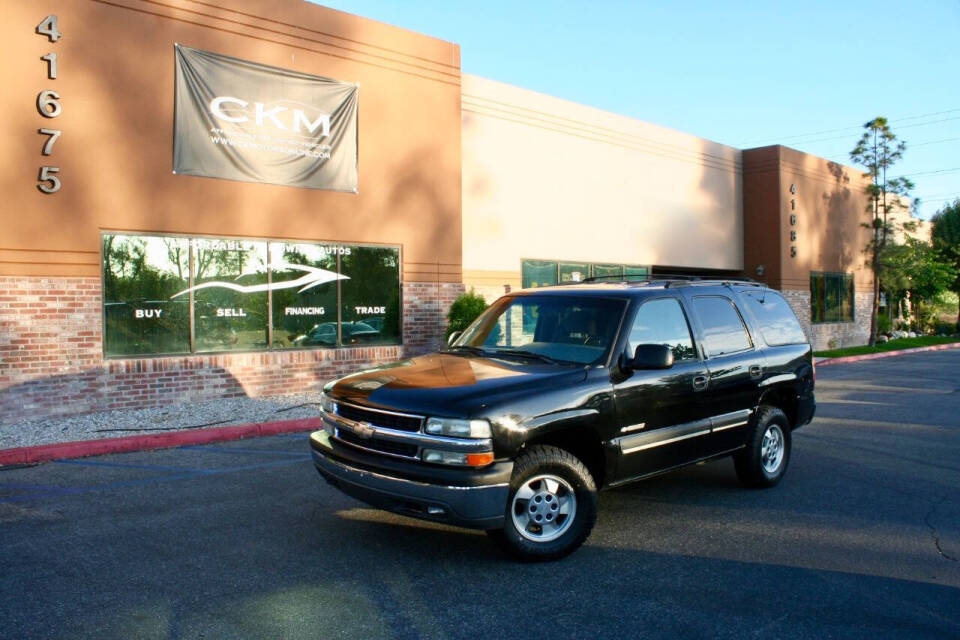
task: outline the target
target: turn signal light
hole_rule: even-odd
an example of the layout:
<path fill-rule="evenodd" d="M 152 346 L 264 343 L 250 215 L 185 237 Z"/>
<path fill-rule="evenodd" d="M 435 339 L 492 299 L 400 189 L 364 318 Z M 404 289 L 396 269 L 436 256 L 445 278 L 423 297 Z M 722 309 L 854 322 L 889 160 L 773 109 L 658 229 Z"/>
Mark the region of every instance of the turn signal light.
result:
<path fill-rule="evenodd" d="M 424 449 L 421 455 L 424 462 L 452 465 L 465 466 L 484 466 L 493 462 L 494 458 L 493 452 L 471 453 L 440 450 Z"/>
<path fill-rule="evenodd" d="M 467 454 L 467 466 L 484 466 L 493 462 L 494 458 L 493 452 L 486 452 L 482 453 Z"/>

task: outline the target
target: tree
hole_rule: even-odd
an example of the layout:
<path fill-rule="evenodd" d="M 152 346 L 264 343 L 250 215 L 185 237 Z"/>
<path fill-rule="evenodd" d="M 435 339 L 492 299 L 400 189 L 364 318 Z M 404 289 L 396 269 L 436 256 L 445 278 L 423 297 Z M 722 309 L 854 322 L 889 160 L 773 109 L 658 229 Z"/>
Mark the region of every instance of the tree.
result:
<path fill-rule="evenodd" d="M 953 265 L 957 274 L 952 284 L 952 290 L 960 295 L 960 198 L 951 204 L 947 204 L 933 216 L 932 242 L 934 247 L 940 254 L 942 258 Z M 958 311 L 957 330 L 960 331 L 960 313 Z"/>
<path fill-rule="evenodd" d="M 909 192 L 914 186 L 906 177 L 887 177 L 888 170 L 901 159 L 906 147 L 905 143 L 897 140 L 884 117 L 878 117 L 864 124 L 865 131 L 850 155 L 852 161 L 866 168 L 863 176 L 871 180 L 864 190 L 870 199 L 866 209 L 871 221 L 863 226 L 872 230 L 872 236 L 863 250 L 869 257 L 869 262 L 874 278 L 870 336 L 869 343 L 872 347 L 876 344 L 879 295 L 881 283 L 881 270 L 880 259 L 894 232 L 893 227 L 888 218 L 889 213 L 896 207 L 903 207 L 902 197 L 909 199 Z"/>
<path fill-rule="evenodd" d="M 472 289 L 469 292 L 459 295 L 452 304 L 447 314 L 448 326 L 445 333 L 447 339 L 454 331 L 463 331 L 487 308 L 487 304 L 484 298 Z"/>

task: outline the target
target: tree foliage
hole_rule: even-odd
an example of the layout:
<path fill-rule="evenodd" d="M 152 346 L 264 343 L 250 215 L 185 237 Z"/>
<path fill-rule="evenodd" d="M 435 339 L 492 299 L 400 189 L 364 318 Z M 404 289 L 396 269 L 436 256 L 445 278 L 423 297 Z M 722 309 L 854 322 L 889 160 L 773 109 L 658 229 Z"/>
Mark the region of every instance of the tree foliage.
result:
<path fill-rule="evenodd" d="M 888 172 L 902 157 L 907 147 L 903 141 L 898 141 L 884 117 L 878 117 L 864 124 L 864 132 L 850 155 L 851 160 L 865 168 L 864 177 L 870 180 L 865 189 L 868 199 L 866 211 L 870 217 L 870 223 L 863 225 L 872 230 L 871 237 L 864 249 L 869 257 L 869 263 L 874 275 L 874 297 L 871 320 L 870 345 L 876 344 L 879 294 L 881 279 L 881 257 L 892 238 L 895 230 L 889 218 L 890 212 L 897 208 L 909 208 L 909 193 L 914 184 L 905 177 L 888 177 Z"/>
<path fill-rule="evenodd" d="M 953 291 L 960 294 L 960 198 L 952 203 L 946 205 L 933 216 L 932 241 L 933 246 L 940 254 L 944 260 L 952 264 L 955 270 L 956 275 L 951 285 Z M 960 315 L 958 315 L 957 328 L 960 332 Z"/>
<path fill-rule="evenodd" d="M 469 292 L 462 294 L 453 302 L 447 315 L 448 322 L 448 326 L 445 333 L 445 337 L 449 337 L 454 331 L 464 331 L 488 306 L 484 298 L 474 290 L 472 288 Z"/>

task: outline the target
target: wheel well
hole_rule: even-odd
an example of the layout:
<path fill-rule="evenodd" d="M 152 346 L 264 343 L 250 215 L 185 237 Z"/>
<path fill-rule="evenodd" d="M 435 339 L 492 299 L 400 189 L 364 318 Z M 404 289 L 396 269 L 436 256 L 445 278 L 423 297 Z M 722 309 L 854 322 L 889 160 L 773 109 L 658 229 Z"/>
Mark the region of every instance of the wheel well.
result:
<path fill-rule="evenodd" d="M 565 450 L 577 457 L 587 468 L 594 480 L 597 489 L 603 485 L 606 468 L 604 451 L 599 437 L 589 428 L 585 426 L 577 426 L 552 431 L 533 438 L 525 443 L 524 448 L 536 445 L 543 445 L 554 446 Z"/>
<path fill-rule="evenodd" d="M 797 423 L 798 407 L 799 402 L 798 397 L 795 391 L 788 389 L 772 389 L 765 392 L 760 400 L 759 405 L 768 405 L 775 406 L 782 410 L 786 416 L 792 428 L 795 428 Z"/>

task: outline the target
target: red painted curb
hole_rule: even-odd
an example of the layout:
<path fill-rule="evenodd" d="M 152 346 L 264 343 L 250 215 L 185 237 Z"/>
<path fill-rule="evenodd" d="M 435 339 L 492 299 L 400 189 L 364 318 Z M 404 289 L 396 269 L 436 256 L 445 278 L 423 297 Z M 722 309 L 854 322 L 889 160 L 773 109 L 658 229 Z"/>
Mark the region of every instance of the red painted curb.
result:
<path fill-rule="evenodd" d="M 312 430 L 322 428 L 321 417 L 310 418 L 180 431 L 41 445 L 0 450 L 0 466 L 19 464 L 30 464 L 68 458 L 75 458 L 117 453 L 157 449 L 225 441 Z"/>
<path fill-rule="evenodd" d="M 850 356 L 846 356 L 822 360 L 816 363 L 817 367 L 884 358 L 907 354 L 960 348 L 960 342 L 952 343 L 922 347 L 918 347 L 900 350 Z"/>

